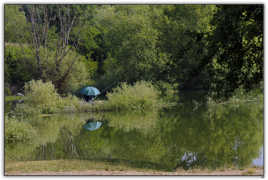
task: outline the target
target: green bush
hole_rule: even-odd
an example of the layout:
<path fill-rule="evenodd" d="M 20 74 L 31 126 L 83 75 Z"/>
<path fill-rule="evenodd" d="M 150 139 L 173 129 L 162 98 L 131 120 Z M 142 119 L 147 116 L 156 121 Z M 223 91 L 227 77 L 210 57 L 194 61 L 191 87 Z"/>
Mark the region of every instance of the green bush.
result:
<path fill-rule="evenodd" d="M 77 97 L 69 94 L 68 96 L 61 99 L 61 102 L 62 108 L 61 108 L 63 112 L 87 112 L 91 110 L 92 105 L 87 102 L 83 100 L 81 100 Z"/>
<path fill-rule="evenodd" d="M 8 143 L 17 143 L 19 142 L 28 143 L 32 142 L 33 138 L 37 136 L 37 132 L 36 131 L 29 123 L 21 121 L 19 121 L 16 119 L 11 117 L 5 116 L 5 142 Z"/>
<path fill-rule="evenodd" d="M 164 102 L 160 99 L 160 93 L 150 82 L 142 81 L 138 81 L 140 82 L 136 82 L 133 86 L 123 83 L 118 87 L 113 89 L 113 92 L 107 94 L 108 100 L 108 102 L 104 104 L 105 108 L 113 110 L 136 110 L 140 111 L 149 110 L 155 110 L 160 108 L 164 106 Z"/>
<path fill-rule="evenodd" d="M 23 116 L 25 117 L 39 114 L 43 113 L 44 114 L 50 114 L 60 112 L 87 112 L 91 110 L 92 105 L 82 100 L 81 101 L 78 97 L 71 95 L 66 96 L 68 97 L 61 97 L 56 91 L 53 84 L 50 82 L 43 82 L 40 80 L 34 81 L 36 80 L 33 80 L 25 84 L 25 97 L 23 98 L 24 102 L 25 103 L 19 104 L 18 103 L 15 109 L 15 114 L 18 116 Z"/>
<path fill-rule="evenodd" d="M 23 104 L 17 104 L 15 108 L 15 112 L 14 112 L 16 116 L 20 117 L 24 116 L 22 117 L 27 117 L 40 114 L 42 110 L 39 108 L 35 108 L 37 107 L 32 106 L 29 104 L 21 103 Z"/>
<path fill-rule="evenodd" d="M 60 97 L 56 91 L 53 84 L 50 82 L 43 82 L 40 80 L 34 81 L 36 80 L 33 80 L 25 84 L 25 103 L 31 107 L 42 113 L 54 113 L 58 111 L 59 111 L 60 105 Z"/>
<path fill-rule="evenodd" d="M 72 95 L 68 95 L 67 97 L 60 97 L 56 91 L 53 84 L 50 82 L 43 82 L 40 80 L 33 80 L 25 84 L 25 95 L 23 104 L 18 104 L 15 109 L 15 114 L 25 116 L 29 116 L 42 113 L 46 114 L 50 114 L 60 112 L 83 112 L 113 110 L 131 110 L 138 111 L 153 110 L 153 111 L 168 105 L 161 97 L 161 92 L 156 88 L 149 82 L 141 81 L 136 83 L 132 86 L 125 83 L 123 83 L 118 87 L 112 90 L 114 91 L 107 94 L 108 100 L 109 101 L 97 102 L 93 104 L 81 100 L 77 97 Z"/>
<path fill-rule="evenodd" d="M 27 22 L 25 14 L 23 11 L 20 11 L 21 5 L 17 5 L 11 4 L 7 5 L 6 3 L 4 10 L 5 8 L 4 18 L 5 22 L 4 29 L 5 38 L 5 42 L 18 42 L 22 43 L 31 42 L 31 24 Z"/>

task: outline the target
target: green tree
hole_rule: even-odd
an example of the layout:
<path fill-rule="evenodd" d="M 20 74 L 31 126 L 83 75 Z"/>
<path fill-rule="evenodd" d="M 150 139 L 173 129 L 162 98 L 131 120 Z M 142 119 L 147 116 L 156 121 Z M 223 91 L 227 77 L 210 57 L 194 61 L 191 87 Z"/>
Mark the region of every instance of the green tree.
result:
<path fill-rule="evenodd" d="M 78 26 L 81 27 L 81 23 L 86 21 L 91 12 L 90 7 L 92 6 L 72 5 L 5 5 L 5 34 L 6 40 L 10 44 L 6 44 L 5 53 L 5 80 L 6 84 L 10 83 L 11 87 L 15 86 L 21 88 L 24 83 L 32 79 L 41 79 L 45 81 L 52 81 L 60 93 L 73 92 L 90 81 L 90 77 L 94 73 L 96 65 L 82 56 L 76 51 L 80 40 L 78 35 L 79 31 L 72 31 L 74 27 Z M 82 16 L 84 11 L 89 12 Z M 18 44 L 12 44 L 9 42 L 14 42 Z"/>
<path fill-rule="evenodd" d="M 156 45 L 158 36 L 158 32 L 152 26 L 150 19 L 149 6 L 105 6 L 105 8 L 99 9 L 95 18 L 99 25 L 103 28 L 103 36 L 104 46 L 107 51 L 107 58 L 105 59 L 104 66 L 105 73 L 101 80 L 102 84 L 100 86 L 114 85 L 124 81 L 129 83 L 133 83 L 139 80 L 153 80 L 154 78 L 155 70 L 157 66 L 161 66 L 162 61 L 161 56 L 158 55 Z"/>
<path fill-rule="evenodd" d="M 218 9 L 211 23 L 214 26 L 212 34 L 209 39 L 209 45 L 208 47 L 210 52 L 207 61 L 211 77 L 210 87 L 217 97 L 224 96 L 230 96 L 234 90 L 241 86 L 242 87 L 248 90 L 259 84 L 263 79 L 263 61 L 264 63 L 263 54 L 263 5 L 217 5 Z"/>
<path fill-rule="evenodd" d="M 206 45 L 207 41 L 205 39 L 206 35 L 211 29 L 209 22 L 213 15 L 215 9 L 215 5 L 168 5 L 164 6 L 158 6 L 163 9 L 163 13 L 160 17 L 158 22 L 154 24 L 160 31 L 158 45 L 162 52 L 164 52 L 169 59 L 164 71 L 160 72 L 161 77 L 166 77 L 166 80 L 173 84 L 177 81 L 180 85 L 180 89 L 184 90 L 195 89 L 202 89 L 206 88 L 204 81 L 208 78 L 206 71 L 203 71 L 203 65 L 202 58 L 207 53 Z"/>
<path fill-rule="evenodd" d="M 12 89 L 16 91 L 17 90 L 23 87 L 25 82 L 29 81 L 35 77 L 37 73 L 36 68 L 36 62 L 34 58 L 34 53 L 32 49 L 29 46 L 25 45 L 20 45 L 17 43 L 7 43 L 5 44 L 4 55 L 4 63 L 5 67 L 4 76 L 5 76 L 4 80 L 6 84 L 8 84 L 13 87 Z"/>
<path fill-rule="evenodd" d="M 80 5 L 28 5 L 23 9 L 26 9 L 28 13 L 27 14 L 32 27 L 31 32 L 33 43 L 32 45 L 35 52 L 35 57 L 37 64 L 37 69 L 39 73 L 37 77 L 41 79 L 46 80 L 47 76 L 53 76 L 53 79 L 51 79 L 60 93 L 64 93 L 65 86 L 71 74 L 74 69 L 74 65 L 78 63 L 80 58 L 79 53 L 75 53 L 77 45 L 78 39 L 73 39 L 71 44 L 71 32 L 75 26 L 79 25 L 80 20 L 84 20 L 80 16 L 87 9 Z M 49 63 L 53 63 L 49 70 L 49 75 L 46 71 L 45 65 Z"/>
<path fill-rule="evenodd" d="M 27 23 L 24 12 L 20 10 L 21 6 L 17 5 L 5 5 L 4 8 L 4 20 L 5 24 L 4 28 L 5 42 L 9 42 L 18 43 L 18 42 L 22 43 L 26 43 L 30 42 L 31 38 L 29 28 L 30 30 L 30 25 Z"/>

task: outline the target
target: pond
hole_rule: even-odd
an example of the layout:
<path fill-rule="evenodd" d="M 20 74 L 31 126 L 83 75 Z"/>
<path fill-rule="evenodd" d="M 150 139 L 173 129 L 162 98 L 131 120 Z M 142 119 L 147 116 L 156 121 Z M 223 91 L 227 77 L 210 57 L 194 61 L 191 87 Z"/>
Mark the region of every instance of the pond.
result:
<path fill-rule="evenodd" d="M 136 167 L 161 169 L 164 170 L 173 170 L 178 167 L 186 169 L 198 167 L 207 168 L 230 167 L 263 166 L 263 118 L 262 108 L 256 103 L 248 103 L 241 106 L 222 105 L 215 107 L 209 107 L 205 105 L 197 105 L 194 103 L 191 104 L 178 106 L 172 109 L 159 112 L 115 112 L 95 113 L 73 114 L 60 114 L 43 117 L 33 117 L 26 119 L 33 127 L 36 130 L 37 134 L 31 142 L 25 143 L 5 143 L 5 158 L 12 160 L 40 160 L 73 159 L 105 161 L 118 163 L 123 162 Z"/>

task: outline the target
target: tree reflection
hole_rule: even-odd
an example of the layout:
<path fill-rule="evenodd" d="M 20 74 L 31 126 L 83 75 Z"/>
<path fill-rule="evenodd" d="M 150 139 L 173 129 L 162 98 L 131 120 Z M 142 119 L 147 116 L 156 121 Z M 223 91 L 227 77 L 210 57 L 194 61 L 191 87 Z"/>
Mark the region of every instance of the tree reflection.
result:
<path fill-rule="evenodd" d="M 36 143 L 31 146 L 18 145 L 14 146 L 8 145 L 6 147 L 9 153 L 22 152 L 18 157 L 26 159 L 69 159 L 73 158 L 77 159 L 100 160 L 122 162 L 128 162 L 131 166 L 160 168 L 171 170 L 181 166 L 186 169 L 197 167 L 206 168 L 229 167 L 235 166 L 242 167 L 250 165 L 253 159 L 258 157 L 260 147 L 263 145 L 263 108 L 262 104 L 254 103 L 236 103 L 217 104 L 210 103 L 193 108 L 192 105 L 184 105 L 166 112 L 149 112 L 141 114 L 137 113 L 108 113 L 92 115 L 68 115 L 52 116 L 48 118 L 35 119 L 31 124 L 39 131 L 39 137 L 36 137 Z M 94 131 L 87 131 L 83 126 L 89 118 L 99 120 L 103 122 L 102 126 L 98 129 Z"/>

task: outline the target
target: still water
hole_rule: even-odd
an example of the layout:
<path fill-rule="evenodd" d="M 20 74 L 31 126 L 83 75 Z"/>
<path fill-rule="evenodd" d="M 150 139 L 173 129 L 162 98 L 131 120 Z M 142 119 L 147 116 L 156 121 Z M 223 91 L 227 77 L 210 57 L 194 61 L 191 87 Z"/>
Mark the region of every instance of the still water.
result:
<path fill-rule="evenodd" d="M 36 129 L 37 135 L 32 142 L 24 143 L 5 143 L 5 155 L 6 159 L 17 160 L 40 160 L 73 159 L 91 160 L 129 163 L 130 166 L 149 168 L 172 170 L 178 167 L 186 169 L 198 167 L 212 168 L 223 167 L 228 167 L 263 166 L 263 151 L 259 152 L 263 147 L 263 114 L 262 109 L 258 103 L 246 103 L 242 105 L 217 105 L 209 107 L 205 105 L 197 106 L 193 104 L 179 106 L 171 110 L 158 112 L 127 112 L 72 114 L 61 114 L 44 117 L 31 117 L 26 120 Z"/>

